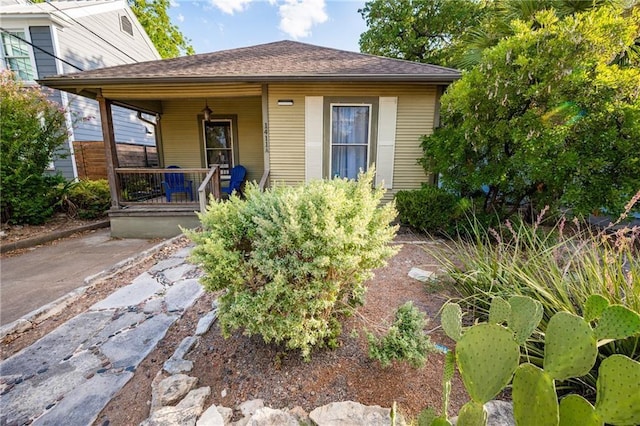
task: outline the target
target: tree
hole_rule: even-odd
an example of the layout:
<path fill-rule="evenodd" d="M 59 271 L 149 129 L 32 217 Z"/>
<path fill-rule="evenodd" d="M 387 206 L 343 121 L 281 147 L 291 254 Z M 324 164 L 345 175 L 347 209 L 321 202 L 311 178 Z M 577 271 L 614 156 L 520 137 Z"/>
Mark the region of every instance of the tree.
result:
<path fill-rule="evenodd" d="M 169 58 L 184 55 L 191 55 L 195 53 L 194 49 L 190 44 L 190 40 L 184 36 L 177 26 L 171 23 L 167 10 L 170 5 L 169 0 L 128 0 L 131 8 L 138 20 L 149 36 L 158 51 L 163 58 Z"/>
<path fill-rule="evenodd" d="M 451 64 L 460 48 L 461 35 L 478 25 L 486 9 L 480 1 L 464 0 L 373 0 L 367 2 L 364 8 L 359 10 L 369 29 L 361 35 L 359 43 L 361 52 L 414 61 L 445 65 Z"/>
<path fill-rule="evenodd" d="M 451 86 L 442 99 L 442 127 L 423 139 L 424 156 L 421 161 L 428 170 L 441 174 L 445 186 L 467 197 L 485 186 L 484 209 L 506 215 L 514 212 L 523 201 L 529 201 L 536 207 L 559 203 L 572 208 L 577 213 L 587 213 L 604 207 L 613 213 L 621 211 L 625 203 L 640 187 L 640 68 L 636 62 L 621 66 L 613 61 L 633 45 L 640 32 L 640 10 L 624 18 L 616 8 L 600 8 L 559 19 L 553 11 L 539 12 L 535 15 L 539 28 L 518 20 L 513 23 L 513 35 L 484 52 L 480 64 Z"/>
<path fill-rule="evenodd" d="M 39 88 L 23 87 L 9 72 L 1 72 L 0 77 L 0 205 L 3 222 L 39 224 L 43 222 L 53 213 L 52 202 L 49 196 L 51 189 L 51 177 L 43 175 L 55 153 L 66 141 L 67 136 L 64 112 L 54 103 L 48 100 Z"/>

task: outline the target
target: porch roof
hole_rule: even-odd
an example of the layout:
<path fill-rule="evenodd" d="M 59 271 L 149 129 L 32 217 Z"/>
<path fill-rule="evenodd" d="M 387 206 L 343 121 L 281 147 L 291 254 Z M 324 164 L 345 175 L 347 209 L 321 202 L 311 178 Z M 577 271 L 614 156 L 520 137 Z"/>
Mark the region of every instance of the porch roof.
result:
<path fill-rule="evenodd" d="M 366 81 L 450 83 L 461 76 L 460 72 L 454 69 L 433 65 L 352 52 L 292 41 L 281 41 L 248 47 L 182 57 L 123 65 L 39 79 L 40 84 L 59 89 L 68 89 L 82 87 L 96 87 L 112 85 L 150 83 L 160 84 L 165 83 L 264 83 L 282 81 Z"/>

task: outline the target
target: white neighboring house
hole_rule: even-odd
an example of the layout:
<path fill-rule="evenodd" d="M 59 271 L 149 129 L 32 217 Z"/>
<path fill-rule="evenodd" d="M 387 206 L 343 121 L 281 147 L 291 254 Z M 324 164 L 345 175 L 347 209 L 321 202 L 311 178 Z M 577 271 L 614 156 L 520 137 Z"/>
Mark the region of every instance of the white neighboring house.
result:
<path fill-rule="evenodd" d="M 36 80 L 46 77 L 112 66 L 161 59 L 160 55 L 125 0 L 52 1 L 45 3 L 33 3 L 23 0 L 0 0 L 1 68 L 12 70 L 26 85 L 37 85 Z M 67 158 L 58 158 L 52 163 L 51 172 L 62 174 L 67 179 L 77 178 L 78 174 L 73 151 L 73 141 L 102 141 L 103 137 L 97 101 L 65 92 L 53 90 L 49 98 L 60 104 L 67 112 L 67 122 L 70 136 L 66 148 Z M 154 126 L 140 120 L 134 111 L 114 105 L 113 112 L 115 138 L 118 143 L 131 143 L 145 145 L 155 145 Z"/>

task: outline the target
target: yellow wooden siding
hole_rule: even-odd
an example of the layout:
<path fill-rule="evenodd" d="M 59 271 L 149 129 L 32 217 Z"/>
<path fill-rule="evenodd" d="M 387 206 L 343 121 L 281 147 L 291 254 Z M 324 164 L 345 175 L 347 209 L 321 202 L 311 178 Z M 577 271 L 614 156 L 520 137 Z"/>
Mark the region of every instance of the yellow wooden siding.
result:
<path fill-rule="evenodd" d="M 355 83 L 315 84 L 269 84 L 270 164 L 271 180 L 291 184 L 303 182 L 305 178 L 304 155 L 304 116 L 305 96 L 398 96 L 398 105 L 396 131 L 393 187 L 385 198 L 390 199 L 397 190 L 417 188 L 428 179 L 423 170 L 416 162 L 422 155 L 420 144 L 420 136 L 431 133 L 433 127 L 436 97 L 436 86 L 423 84 L 397 84 L 387 83 L 381 84 Z M 290 99 L 294 101 L 294 106 L 277 106 L 278 99 Z"/>
<path fill-rule="evenodd" d="M 187 100 L 167 100 L 162 103 L 164 112 L 161 119 L 163 146 L 165 165 L 178 165 L 185 168 L 190 167 L 202 167 L 201 130 L 197 118 L 204 106 L 204 99 L 189 99 Z M 208 104 L 214 111 L 214 115 L 237 115 L 239 162 L 248 169 L 248 179 L 259 181 L 262 175 L 264 168 L 262 141 L 262 124 L 261 97 L 248 97 L 246 98 L 222 98 L 210 99 Z"/>

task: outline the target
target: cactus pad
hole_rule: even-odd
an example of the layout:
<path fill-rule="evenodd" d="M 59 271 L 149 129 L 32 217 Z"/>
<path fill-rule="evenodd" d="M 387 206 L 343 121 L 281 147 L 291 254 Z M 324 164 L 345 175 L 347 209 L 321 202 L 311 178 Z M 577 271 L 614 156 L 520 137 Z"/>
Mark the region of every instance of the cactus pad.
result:
<path fill-rule="evenodd" d="M 511 305 L 501 297 L 498 296 L 493 298 L 490 306 L 489 319 L 489 323 L 500 324 L 504 322 L 508 321 L 511 314 Z"/>
<path fill-rule="evenodd" d="M 640 333 L 640 315 L 637 313 L 621 305 L 611 305 L 603 311 L 595 330 L 597 339 L 622 339 Z"/>
<path fill-rule="evenodd" d="M 514 376 L 512 387 L 512 392 L 514 415 L 517 426 L 526 426 L 557 425 L 559 421 L 559 410 L 554 382 L 551 376 L 547 374 L 542 370 L 534 365 L 529 363 L 519 365 Z"/>
<path fill-rule="evenodd" d="M 487 413 L 484 409 L 484 407 L 482 404 L 472 401 L 470 401 L 461 407 L 458 417 L 457 426 L 485 426 L 487 423 Z"/>
<path fill-rule="evenodd" d="M 574 426 L 578 425 L 583 426 L 602 426 L 604 423 L 601 418 L 597 415 L 593 406 L 585 399 L 579 395 L 571 394 L 561 400 L 559 407 L 560 422 L 558 426 Z"/>
<path fill-rule="evenodd" d="M 441 318 L 441 322 L 443 329 L 448 336 L 455 341 L 458 342 L 462 335 L 462 312 L 460 306 L 455 303 L 448 303 L 442 308 Z"/>
<path fill-rule="evenodd" d="M 640 363 L 622 355 L 612 355 L 601 362 L 596 386 L 597 390 L 595 407 L 597 412 L 604 422 L 617 425 L 640 425 Z"/>
<path fill-rule="evenodd" d="M 572 377 L 578 377 L 586 375 L 594 365 L 597 355 L 597 342 L 593 331 L 589 324 L 582 318 L 567 312 L 559 312 L 552 317 L 548 324 L 545 334 L 544 369 L 553 379 L 562 380 Z"/>
<path fill-rule="evenodd" d="M 452 426 L 451 424 L 446 418 L 442 417 L 437 417 L 431 422 L 431 426 Z"/>
<path fill-rule="evenodd" d="M 468 393 L 474 401 L 483 404 L 494 398 L 509 382 L 513 373 L 518 365 L 520 353 L 519 346 L 513 339 L 512 333 L 504 327 L 494 324 L 479 324 L 469 328 L 458 342 L 456 349 L 456 356 L 459 370 Z"/>
<path fill-rule="evenodd" d="M 537 327 L 543 315 L 543 308 L 541 303 L 529 297 L 523 296 L 512 296 L 508 302 L 511 307 L 510 314 L 508 321 L 509 328 L 515 333 L 515 339 L 518 344 L 523 345 Z"/>
<path fill-rule="evenodd" d="M 595 294 L 589 297 L 586 302 L 583 311 L 583 316 L 586 321 L 590 322 L 600 317 L 602 313 L 609 305 L 609 301 L 602 296 Z"/>

